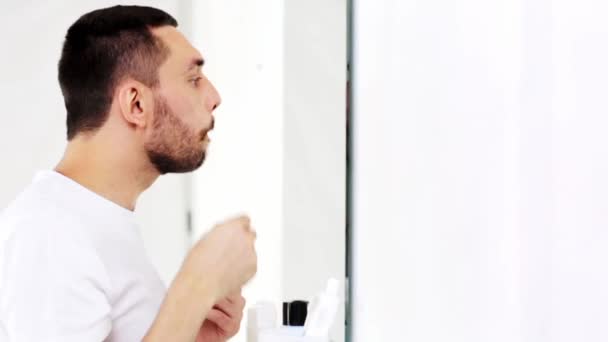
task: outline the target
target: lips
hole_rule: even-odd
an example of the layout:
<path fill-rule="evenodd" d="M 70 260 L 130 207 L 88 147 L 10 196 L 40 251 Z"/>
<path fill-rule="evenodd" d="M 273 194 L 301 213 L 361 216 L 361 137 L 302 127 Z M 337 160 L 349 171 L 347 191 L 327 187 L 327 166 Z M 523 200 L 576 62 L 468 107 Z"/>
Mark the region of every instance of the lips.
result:
<path fill-rule="evenodd" d="M 202 141 L 206 140 L 210 141 L 211 140 L 209 135 L 214 128 L 215 124 L 215 119 L 213 118 L 211 123 L 208 129 L 202 131 L 201 134 L 201 139 Z"/>
<path fill-rule="evenodd" d="M 203 130 L 200 135 L 201 136 L 200 140 L 202 141 L 210 139 L 209 138 L 209 134 L 210 130 Z"/>

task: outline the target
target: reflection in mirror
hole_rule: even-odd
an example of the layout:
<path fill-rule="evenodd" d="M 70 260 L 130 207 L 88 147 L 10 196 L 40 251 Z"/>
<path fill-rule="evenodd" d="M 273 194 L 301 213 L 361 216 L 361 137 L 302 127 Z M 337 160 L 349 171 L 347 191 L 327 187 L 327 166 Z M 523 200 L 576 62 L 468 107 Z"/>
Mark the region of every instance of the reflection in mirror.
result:
<path fill-rule="evenodd" d="M 306 321 L 309 336 L 294 341 L 342 342 L 345 338 L 346 170 L 346 1 L 225 1 L 147 0 L 136 3 L 161 11 L 123 6 L 81 17 L 88 12 L 117 5 L 111 0 L 66 3 L 12 2 L 0 5 L 0 28 L 10 49 L 0 57 L 0 95 L 5 111 L 0 137 L 0 151 L 5 159 L 0 187 L 0 303 L 9 303 L 0 307 L 0 340 L 49 340 L 57 334 L 79 340 L 131 341 L 157 337 L 163 340 L 190 340 L 194 335 L 204 342 L 211 331 L 237 342 L 258 341 L 286 341 L 285 333 L 304 335 Z M 172 173 L 194 169 L 204 149 L 204 164 L 194 172 Z M 185 68 L 197 58 L 205 59 L 203 67 Z M 332 314 L 336 315 L 329 323 L 317 317 L 320 312 Z M 257 250 L 257 273 L 253 277 L 253 252 Z M 41 312 L 48 312 L 59 321 L 43 320 Z M 143 30 L 126 34 L 143 19 Z M 225 221 L 244 214 L 251 220 Z M 80 26 L 65 34 L 80 17 Z M 39 329 L 24 329 L 39 320 Z M 83 119 L 97 115 L 103 119 Z"/>

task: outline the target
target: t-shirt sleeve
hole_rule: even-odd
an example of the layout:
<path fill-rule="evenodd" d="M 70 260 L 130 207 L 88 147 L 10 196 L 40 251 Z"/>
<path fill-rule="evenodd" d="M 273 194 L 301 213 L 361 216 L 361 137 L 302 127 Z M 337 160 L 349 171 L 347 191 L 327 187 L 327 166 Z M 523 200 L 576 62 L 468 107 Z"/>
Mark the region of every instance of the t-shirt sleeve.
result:
<path fill-rule="evenodd" d="M 111 307 L 107 294 L 109 279 L 103 264 L 93 248 L 75 234 L 64 229 L 47 226 L 39 229 L 30 229 L 14 234 L 7 242 L 1 259 L 3 272 L 0 276 L 0 318 L 5 333 L 11 341 L 49 341 L 53 342 L 102 341 L 111 333 Z"/>

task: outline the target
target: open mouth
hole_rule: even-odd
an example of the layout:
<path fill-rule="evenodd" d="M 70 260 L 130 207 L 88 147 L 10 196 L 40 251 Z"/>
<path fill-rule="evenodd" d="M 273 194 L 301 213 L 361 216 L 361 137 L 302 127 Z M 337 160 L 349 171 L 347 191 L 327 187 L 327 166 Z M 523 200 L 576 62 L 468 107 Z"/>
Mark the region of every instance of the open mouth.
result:
<path fill-rule="evenodd" d="M 211 139 L 210 135 L 214 128 L 215 124 L 215 120 L 212 120 L 210 127 L 206 130 L 204 130 L 201 134 L 201 141 L 210 141 Z"/>
<path fill-rule="evenodd" d="M 201 140 L 204 141 L 210 141 L 211 139 L 211 131 L 207 131 L 203 133 L 202 136 Z"/>

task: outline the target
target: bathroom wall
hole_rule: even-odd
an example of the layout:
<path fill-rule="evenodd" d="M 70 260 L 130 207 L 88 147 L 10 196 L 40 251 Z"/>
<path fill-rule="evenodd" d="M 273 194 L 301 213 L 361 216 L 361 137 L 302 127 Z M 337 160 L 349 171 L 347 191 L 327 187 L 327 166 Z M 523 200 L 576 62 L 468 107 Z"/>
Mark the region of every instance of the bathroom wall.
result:
<path fill-rule="evenodd" d="M 607 340 L 608 272 L 606 268 L 608 168 L 608 129 L 607 76 L 608 5 L 598 1 L 537 0 L 523 1 L 473 0 L 457 1 L 355 1 L 354 72 L 354 160 L 353 341 L 458 341 L 551 342 Z"/>

